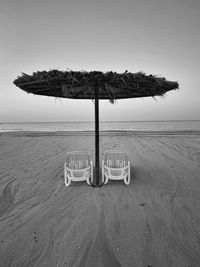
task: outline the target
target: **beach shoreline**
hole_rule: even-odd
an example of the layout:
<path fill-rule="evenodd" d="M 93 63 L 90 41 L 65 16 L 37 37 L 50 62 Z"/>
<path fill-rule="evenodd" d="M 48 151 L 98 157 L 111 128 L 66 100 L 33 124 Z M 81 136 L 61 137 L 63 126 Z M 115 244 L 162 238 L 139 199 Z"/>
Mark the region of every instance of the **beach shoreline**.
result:
<path fill-rule="evenodd" d="M 91 188 L 85 182 L 73 183 L 69 188 L 65 188 L 63 168 L 66 153 L 75 150 L 82 150 L 87 151 L 94 162 L 94 131 L 72 132 L 20 132 L 16 131 L 7 133 L 0 132 L 0 262 L 0 266 L 53 266 L 135 266 L 140 267 L 181 266 L 199 266 L 200 258 L 200 140 L 199 132 L 194 131 L 148 132 L 104 131 L 100 133 L 100 155 L 102 160 L 105 151 L 109 149 L 125 150 L 131 163 L 131 182 L 129 186 L 125 186 L 122 181 L 110 181 L 107 185 L 100 188 Z"/>
<path fill-rule="evenodd" d="M 140 131 L 120 130 L 106 130 L 102 131 L 99 131 L 99 135 L 102 136 L 109 136 L 114 135 L 114 136 L 118 135 L 125 136 L 166 136 L 174 135 L 179 136 L 187 136 L 185 135 L 192 136 L 200 136 L 200 131 L 198 130 L 181 130 L 173 131 L 175 130 L 163 131 L 143 131 L 145 130 Z M 76 131 L 60 131 L 62 130 L 57 131 L 53 130 L 49 131 L 44 130 L 42 131 L 34 130 L 36 131 L 19 131 L 15 130 L 17 131 L 4 131 L 0 132 L 0 136 L 35 136 L 80 136 L 92 136 L 96 133 L 93 131 L 86 131 L 82 130 Z"/>

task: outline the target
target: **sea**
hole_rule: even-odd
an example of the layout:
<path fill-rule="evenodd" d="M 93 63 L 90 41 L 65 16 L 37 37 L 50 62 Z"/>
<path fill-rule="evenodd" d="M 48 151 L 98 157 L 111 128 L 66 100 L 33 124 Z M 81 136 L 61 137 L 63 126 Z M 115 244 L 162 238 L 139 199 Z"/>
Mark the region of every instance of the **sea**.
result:
<path fill-rule="evenodd" d="M 100 122 L 99 129 L 101 131 L 118 131 L 153 132 L 166 132 L 172 131 L 172 132 L 176 131 L 183 132 L 195 132 L 200 133 L 200 120 L 194 120 L 186 121 L 180 121 L 104 121 Z M 26 122 L 8 123 L 2 122 L 0 125 L 0 132 L 28 131 L 39 131 L 52 132 L 59 131 L 57 132 L 66 131 L 94 131 L 95 126 L 94 122 Z"/>

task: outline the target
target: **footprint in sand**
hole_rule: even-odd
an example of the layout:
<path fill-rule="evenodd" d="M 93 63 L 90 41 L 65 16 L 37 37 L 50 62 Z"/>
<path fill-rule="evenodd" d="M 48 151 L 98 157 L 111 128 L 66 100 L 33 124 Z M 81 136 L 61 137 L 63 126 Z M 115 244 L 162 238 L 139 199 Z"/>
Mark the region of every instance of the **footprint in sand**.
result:
<path fill-rule="evenodd" d="M 34 230 L 33 237 L 35 242 L 37 243 L 37 241 L 38 241 L 36 232 Z"/>
<path fill-rule="evenodd" d="M 144 206 L 146 206 L 146 203 L 140 203 L 139 205 L 143 207 Z"/>

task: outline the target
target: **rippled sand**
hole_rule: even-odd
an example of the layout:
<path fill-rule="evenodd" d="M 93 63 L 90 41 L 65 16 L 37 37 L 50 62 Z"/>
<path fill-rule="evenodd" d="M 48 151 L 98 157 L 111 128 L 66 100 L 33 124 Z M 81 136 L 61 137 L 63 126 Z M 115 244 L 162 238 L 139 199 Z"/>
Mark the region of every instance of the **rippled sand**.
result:
<path fill-rule="evenodd" d="M 94 158 L 94 137 L 90 134 L 78 134 L 53 133 L 49 134 L 31 133 L 17 133 L 7 134 L 0 134 L 0 266 L 4 267 L 11 266 L 45 267 L 68 266 L 94 267 L 99 266 L 112 267 L 119 266 L 142 267 L 153 266 L 196 267 L 200 266 L 200 135 L 184 134 L 148 134 L 143 135 L 125 134 L 103 134 L 100 139 L 101 143 L 101 154 L 108 149 L 118 149 L 126 151 L 131 162 L 131 186 L 125 186 L 122 181 L 110 182 L 106 186 L 99 188 L 88 187 L 84 182 L 74 183 L 67 189 L 64 184 L 63 166 L 66 151 L 79 150 L 86 150 Z"/>

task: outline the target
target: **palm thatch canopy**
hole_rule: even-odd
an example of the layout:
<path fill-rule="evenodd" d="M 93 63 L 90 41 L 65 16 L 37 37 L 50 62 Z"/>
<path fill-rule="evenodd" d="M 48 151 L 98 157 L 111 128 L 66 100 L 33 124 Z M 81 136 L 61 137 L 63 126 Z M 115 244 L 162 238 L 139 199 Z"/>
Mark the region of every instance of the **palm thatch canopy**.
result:
<path fill-rule="evenodd" d="M 166 92 L 174 89 L 178 89 L 178 82 L 167 81 L 165 78 L 152 75 L 147 75 L 141 72 L 136 73 L 124 72 L 125 73 L 108 72 L 104 73 L 99 71 L 93 71 L 89 72 L 83 71 L 64 71 L 52 70 L 48 71 L 42 71 L 34 72 L 31 76 L 24 73 L 14 81 L 14 84 L 26 92 L 38 95 L 43 95 L 61 98 L 86 99 L 95 99 L 95 88 L 98 88 L 98 99 L 108 99 L 112 102 L 116 99 L 146 97 L 163 96 Z"/>

